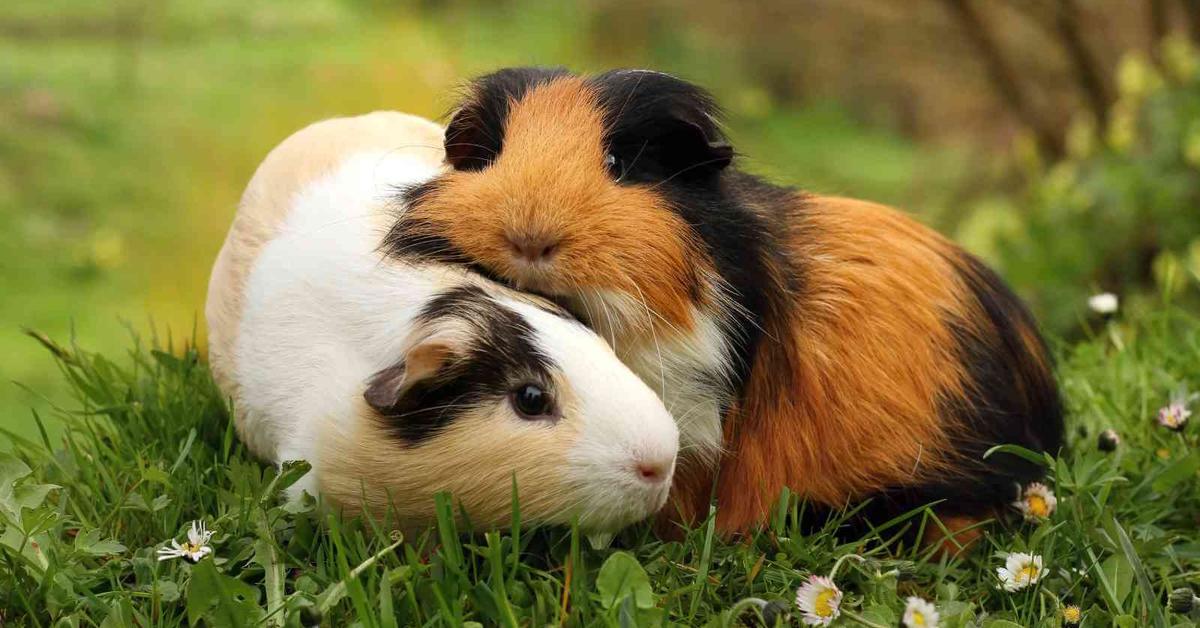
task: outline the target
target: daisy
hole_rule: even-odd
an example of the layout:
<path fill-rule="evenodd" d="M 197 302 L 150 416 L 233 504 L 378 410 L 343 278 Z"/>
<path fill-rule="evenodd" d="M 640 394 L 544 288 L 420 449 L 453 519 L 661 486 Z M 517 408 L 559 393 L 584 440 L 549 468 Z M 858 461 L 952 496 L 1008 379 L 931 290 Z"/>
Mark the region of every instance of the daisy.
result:
<path fill-rule="evenodd" d="M 919 597 L 913 597 L 908 597 L 904 615 L 903 616 L 903 625 L 907 628 L 937 628 L 940 618 L 934 604 Z"/>
<path fill-rule="evenodd" d="M 1080 607 L 1073 604 L 1071 604 L 1064 607 L 1062 611 L 1063 626 L 1077 626 L 1080 624 L 1082 617 L 1082 611 Z"/>
<path fill-rule="evenodd" d="M 1177 397 L 1168 405 L 1160 409 L 1157 416 L 1157 421 L 1160 426 L 1176 431 L 1180 431 L 1184 428 L 1191 413 L 1182 397 Z"/>
<path fill-rule="evenodd" d="M 1118 310 L 1119 304 L 1119 299 L 1115 294 L 1106 292 L 1091 296 L 1088 300 L 1088 305 L 1090 309 L 1097 313 L 1104 315 L 1109 315 L 1114 313 Z"/>
<path fill-rule="evenodd" d="M 830 578 L 812 575 L 808 579 L 797 591 L 796 604 L 804 614 L 802 620 L 805 625 L 822 626 L 829 626 L 840 614 L 839 606 L 843 594 Z"/>
<path fill-rule="evenodd" d="M 997 568 L 997 573 L 1000 580 L 1000 587 L 1009 592 L 1013 592 L 1027 587 L 1038 582 L 1041 577 L 1043 568 L 1043 560 L 1041 556 L 1024 553 L 1010 553 L 1007 558 L 1005 566 Z"/>
<path fill-rule="evenodd" d="M 171 547 L 162 547 L 157 552 L 159 561 L 182 557 L 194 563 L 197 562 L 205 556 L 211 554 L 213 550 L 208 544 L 214 532 L 206 529 L 205 524 L 201 521 L 193 521 L 187 534 L 188 540 L 182 545 L 173 539 L 170 540 Z"/>
<path fill-rule="evenodd" d="M 1021 498 L 1013 502 L 1013 506 L 1022 512 L 1027 521 L 1035 522 L 1049 518 L 1056 509 L 1057 501 L 1054 492 L 1042 483 L 1034 482 L 1026 487 Z"/>

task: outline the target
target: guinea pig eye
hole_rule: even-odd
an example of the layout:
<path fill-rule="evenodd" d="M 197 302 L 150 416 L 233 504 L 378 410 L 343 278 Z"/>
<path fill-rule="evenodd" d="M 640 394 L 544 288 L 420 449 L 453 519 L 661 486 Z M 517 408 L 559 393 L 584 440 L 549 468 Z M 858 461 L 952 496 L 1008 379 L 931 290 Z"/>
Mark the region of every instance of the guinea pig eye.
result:
<path fill-rule="evenodd" d="M 624 162 L 613 153 L 608 153 L 605 158 L 604 163 L 610 174 L 615 181 L 620 181 L 624 174 Z"/>
<path fill-rule="evenodd" d="M 523 384 L 515 389 L 510 396 L 510 402 L 519 415 L 525 419 L 543 419 L 554 413 L 553 400 L 550 394 L 538 385 L 532 384 Z"/>

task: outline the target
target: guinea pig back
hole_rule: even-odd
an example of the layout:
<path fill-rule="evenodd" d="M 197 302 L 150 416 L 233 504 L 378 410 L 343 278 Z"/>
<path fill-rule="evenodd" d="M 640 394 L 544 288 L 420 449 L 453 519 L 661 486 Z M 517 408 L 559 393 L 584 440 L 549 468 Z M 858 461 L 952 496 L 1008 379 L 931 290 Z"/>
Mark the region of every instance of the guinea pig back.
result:
<path fill-rule="evenodd" d="M 735 155 L 719 129 L 717 105 L 702 89 L 658 72 L 621 70 L 585 77 L 554 69 L 523 68 L 498 71 L 475 82 L 445 132 L 446 170 L 400 195 L 412 207 L 393 224 L 385 242 L 393 258 L 469 265 L 503 282 L 558 299 L 610 341 L 623 360 L 661 395 L 678 420 L 685 451 L 667 512 L 691 520 L 705 515 L 715 480 L 719 529 L 734 533 L 761 524 L 784 487 L 832 511 L 869 498 L 862 515 L 875 522 L 932 502 L 940 515 L 970 523 L 1014 499 L 1017 486 L 1041 476 L 1040 467 L 1012 454 L 982 455 L 994 445 L 1010 443 L 1038 451 L 1055 451 L 1061 446 L 1062 410 L 1048 352 L 1028 311 L 1002 281 L 975 257 L 894 209 L 861 201 L 821 196 L 771 185 L 734 167 Z"/>

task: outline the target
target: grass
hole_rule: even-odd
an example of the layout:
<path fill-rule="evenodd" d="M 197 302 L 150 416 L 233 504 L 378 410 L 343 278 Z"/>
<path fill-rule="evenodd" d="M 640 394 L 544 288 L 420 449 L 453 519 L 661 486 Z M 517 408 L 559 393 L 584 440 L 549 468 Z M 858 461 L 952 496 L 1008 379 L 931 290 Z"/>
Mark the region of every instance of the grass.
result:
<path fill-rule="evenodd" d="M 1172 613 L 1164 603 L 1171 589 L 1200 585 L 1200 540 L 1195 533 L 1200 515 L 1200 439 L 1195 422 L 1178 434 L 1155 425 L 1154 412 L 1181 386 L 1200 386 L 1200 318 L 1165 305 L 1158 313 L 1135 321 L 1113 320 L 1080 345 L 1060 348 L 1060 375 L 1069 405 L 1069 450 L 1045 461 L 1060 505 L 1050 520 L 1035 525 L 1008 520 L 988 525 L 985 539 L 974 551 L 950 560 L 892 540 L 906 525 L 936 525 L 921 512 L 863 539 L 839 540 L 829 530 L 803 535 L 794 526 L 801 503 L 784 499 L 764 531 L 733 543 L 714 536 L 710 519 L 677 542 L 660 541 L 643 525 L 622 532 L 610 547 L 594 547 L 578 530 L 522 526 L 517 512 L 510 531 L 473 530 L 447 495 L 438 496 L 438 522 L 423 533 L 405 539 L 392 532 L 388 520 L 341 519 L 310 503 L 282 504 L 277 493 L 308 470 L 302 464 L 277 472 L 250 459 L 236 438 L 226 408 L 196 350 L 135 346 L 119 361 L 42 338 L 72 390 L 73 402 L 57 411 L 67 428 L 59 439 L 13 437 L 15 454 L 0 456 L 0 603 L 4 621 L 14 625 L 176 626 L 202 621 L 211 626 L 312 624 L 372 626 L 729 625 L 752 620 L 762 603 L 781 600 L 787 609 L 805 575 L 831 573 L 844 592 L 842 625 L 896 626 L 910 594 L 936 601 L 944 626 L 1057 626 L 1063 604 L 1081 605 L 1088 626 L 1181 626 L 1196 620 Z M 196 563 L 155 561 L 155 550 L 199 519 L 215 531 L 213 556 Z M 1038 585 L 1011 594 L 998 590 L 995 569 L 1015 550 L 1043 555 L 1046 571 Z M 1118 430 L 1122 442 L 1112 454 L 1097 450 L 1097 434 L 1108 427 Z"/>

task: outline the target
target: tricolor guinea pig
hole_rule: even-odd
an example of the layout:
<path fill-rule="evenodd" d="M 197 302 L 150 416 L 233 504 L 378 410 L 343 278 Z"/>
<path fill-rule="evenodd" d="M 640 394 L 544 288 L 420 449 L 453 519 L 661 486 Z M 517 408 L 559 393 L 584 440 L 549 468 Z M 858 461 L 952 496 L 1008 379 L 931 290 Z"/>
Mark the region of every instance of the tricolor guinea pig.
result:
<path fill-rule="evenodd" d="M 679 423 L 682 455 L 667 514 L 687 520 L 706 514 L 715 482 L 718 529 L 735 533 L 762 523 L 784 487 L 830 510 L 867 500 L 863 515 L 876 521 L 930 503 L 952 528 L 971 524 L 1015 498 L 1015 486 L 1039 477 L 1039 466 L 1012 455 L 983 456 L 997 443 L 1055 452 L 1061 444 L 1062 412 L 1049 354 L 1028 311 L 1001 280 L 975 257 L 896 210 L 864 201 L 815 195 L 771 184 L 736 169 L 736 155 L 719 128 L 717 105 L 703 89 L 664 73 L 622 70 L 585 77 L 554 69 L 506 69 L 474 81 L 444 132 L 446 171 L 402 192 L 408 209 L 392 226 L 385 245 L 393 260 L 460 263 L 520 289 L 546 295 L 565 305 L 610 342 L 620 357 L 661 395 Z"/>
<path fill-rule="evenodd" d="M 441 167 L 440 126 L 399 113 L 377 113 L 317 123 L 295 134 L 270 153 L 250 182 L 212 275 L 207 306 L 211 362 L 218 384 L 234 401 L 238 433 L 253 452 L 274 463 L 304 458 L 313 468 L 298 487 L 340 508 L 364 508 L 380 515 L 388 509 L 408 528 L 434 520 L 434 493 L 449 490 L 477 525 L 496 526 L 509 522 L 515 478 L 523 517 L 532 522 L 567 523 L 577 519 L 585 530 L 609 532 L 657 512 L 667 498 L 678 446 L 677 426 L 655 393 L 625 366 L 603 340 L 556 305 L 495 284 L 467 270 L 435 262 L 384 257 L 379 248 L 399 208 L 390 199 L 394 187 L 414 184 L 438 175 Z"/>

